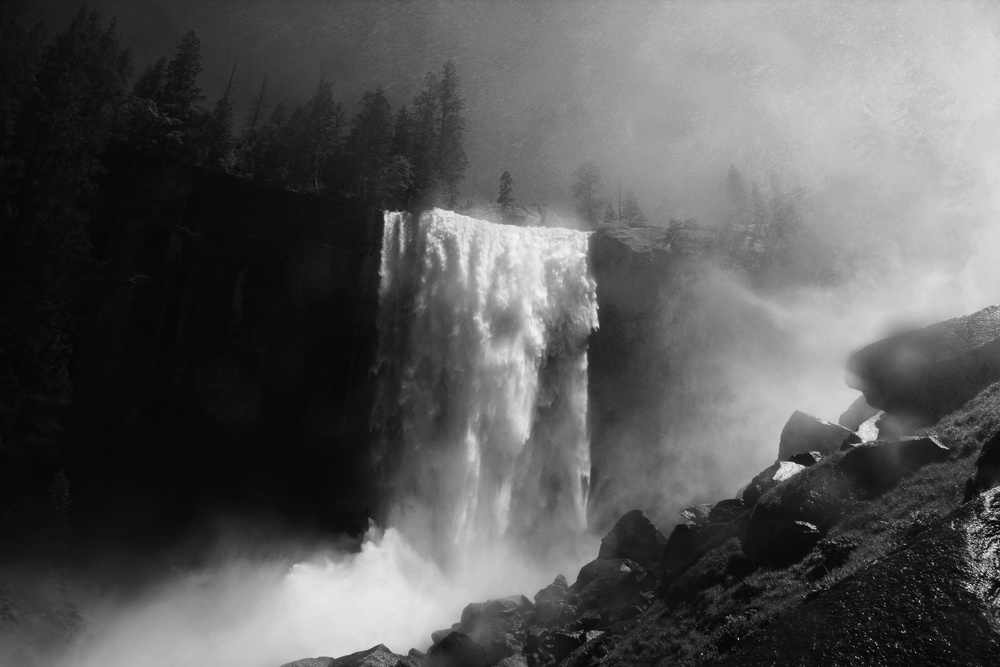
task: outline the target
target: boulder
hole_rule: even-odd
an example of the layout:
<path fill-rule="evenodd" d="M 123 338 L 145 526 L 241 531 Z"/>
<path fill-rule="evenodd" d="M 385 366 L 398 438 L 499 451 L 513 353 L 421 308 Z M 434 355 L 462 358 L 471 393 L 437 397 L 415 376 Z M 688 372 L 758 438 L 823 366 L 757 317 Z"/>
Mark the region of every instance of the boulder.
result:
<path fill-rule="evenodd" d="M 972 486 L 975 493 L 991 489 L 1000 485 L 1000 430 L 983 444 L 981 452 L 976 462 L 976 471 Z"/>
<path fill-rule="evenodd" d="M 322 657 L 301 659 L 284 665 L 281 667 L 395 667 L 401 660 L 406 664 L 406 656 L 395 654 L 382 644 L 369 649 L 338 658 Z"/>
<path fill-rule="evenodd" d="M 848 361 L 848 385 L 862 391 L 869 405 L 902 418 L 909 418 L 915 426 L 931 424 L 962 405 L 990 384 L 1000 379 L 1000 306 L 992 306 L 970 315 L 941 322 L 925 328 L 895 335 L 867 346 L 852 354 Z"/>
<path fill-rule="evenodd" d="M 730 523 L 743 516 L 747 509 L 745 502 L 741 499 L 725 499 L 715 504 L 710 511 L 708 518 L 708 523 Z"/>
<path fill-rule="evenodd" d="M 562 574 L 558 574 L 553 583 L 538 591 L 534 597 L 536 605 L 544 601 L 562 601 L 566 599 L 569 589 L 569 585 L 565 577 Z"/>
<path fill-rule="evenodd" d="M 752 517 L 743 546 L 743 551 L 754 564 L 767 567 L 783 567 L 796 563 L 812 550 L 822 536 L 818 527 L 810 522 L 781 517 L 762 516 L 758 518 Z"/>
<path fill-rule="evenodd" d="M 857 427 L 856 432 L 862 442 L 871 442 L 877 440 L 880 434 L 880 426 L 885 414 L 883 411 L 877 411 L 874 415 L 862 423 Z"/>
<path fill-rule="evenodd" d="M 743 502 L 748 506 L 753 506 L 760 498 L 767 491 L 804 470 L 807 466 L 788 461 L 782 461 L 772 465 L 754 477 L 743 493 Z"/>
<path fill-rule="evenodd" d="M 708 523 L 710 513 L 713 507 L 711 504 L 698 504 L 686 508 L 680 512 L 681 516 L 687 521 L 697 525 L 703 525 Z"/>
<path fill-rule="evenodd" d="M 951 450 L 945 446 L 934 436 L 923 436 L 859 445 L 850 449 L 839 463 L 841 470 L 850 478 L 857 483 L 863 493 L 870 496 L 879 494 L 895 485 L 904 477 L 929 464 L 946 461 L 951 454 Z"/>
<path fill-rule="evenodd" d="M 463 611 L 457 632 L 467 636 L 481 648 L 481 654 L 488 664 L 494 664 L 520 651 L 520 643 L 516 640 L 516 635 L 523 621 L 534 610 L 534 605 L 524 595 L 491 600 L 467 605 Z"/>
<path fill-rule="evenodd" d="M 820 452 L 805 452 L 794 455 L 788 459 L 788 462 L 793 463 L 807 467 L 814 465 L 822 460 L 823 456 Z"/>
<path fill-rule="evenodd" d="M 906 547 L 893 552 L 839 581 L 836 585 L 804 602 L 792 613 L 783 614 L 742 641 L 720 663 L 724 665 L 983 665 L 996 664 L 1000 649 L 1000 631 L 996 623 L 996 591 L 1000 589 L 1000 570 L 997 566 L 997 555 L 1000 551 L 1000 488 L 983 493 L 922 533 Z"/>
<path fill-rule="evenodd" d="M 860 426 L 877 414 L 879 410 L 870 406 L 863 395 L 857 398 L 845 412 L 841 414 L 838 420 L 838 424 L 851 431 L 857 432 Z"/>
<path fill-rule="evenodd" d="M 598 559 L 610 560 L 615 559 L 630 559 L 642 565 L 658 561 L 661 557 L 667 540 L 641 510 L 633 510 L 621 517 L 609 533 L 602 539 Z"/>
<path fill-rule="evenodd" d="M 431 647 L 427 653 L 427 667 L 486 667 L 492 663 L 488 662 L 482 646 L 466 635 L 457 631 L 450 633 Z"/>
<path fill-rule="evenodd" d="M 779 461 L 786 461 L 795 454 L 815 451 L 825 455 L 837 452 L 846 441 L 854 440 L 859 442 L 860 438 L 852 431 L 842 426 L 824 420 L 800 411 L 795 411 L 785 425 L 781 433 L 779 444 Z"/>
<path fill-rule="evenodd" d="M 578 604 L 577 610 L 581 613 L 591 610 L 599 610 L 613 614 L 623 607 L 627 607 L 648 602 L 642 594 L 651 591 L 655 586 L 655 574 L 629 560 L 618 559 L 616 560 L 596 560 L 583 567 L 579 578 L 574 586 L 574 595 Z"/>

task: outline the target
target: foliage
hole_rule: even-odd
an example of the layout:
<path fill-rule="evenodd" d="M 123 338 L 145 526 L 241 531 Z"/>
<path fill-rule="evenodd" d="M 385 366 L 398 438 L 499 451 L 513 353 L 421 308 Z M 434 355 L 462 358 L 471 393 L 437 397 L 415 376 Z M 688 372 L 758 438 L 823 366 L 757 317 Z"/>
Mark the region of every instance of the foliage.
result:
<path fill-rule="evenodd" d="M 647 218 L 639 203 L 638 199 L 634 192 L 628 191 L 622 201 L 621 208 L 620 222 L 628 226 L 641 226 L 646 224 Z"/>
<path fill-rule="evenodd" d="M 70 340 L 78 325 L 73 305 L 93 270 L 87 226 L 87 204 L 102 169 L 101 159 L 108 145 L 122 135 L 132 55 L 121 46 L 115 23 L 105 26 L 98 14 L 81 9 L 63 32 L 47 43 L 41 30 L 24 28 L 25 4 L 17 1 L 0 9 L 0 46 L 2 93 L 0 101 L 0 143 L 3 149 L 0 161 L 0 354 L 0 470 L 5 475 L 0 486 L 7 502 L 26 482 L 23 471 L 45 465 L 54 455 L 49 415 L 72 396 L 68 368 L 71 351 Z"/>
<path fill-rule="evenodd" d="M 604 206 L 604 201 L 600 194 L 602 182 L 600 170 L 594 161 L 587 161 L 579 166 L 573 173 L 572 193 L 577 213 L 583 222 L 591 228 L 595 228 L 599 220 L 600 212 Z"/>
<path fill-rule="evenodd" d="M 496 202 L 501 208 L 504 214 L 508 214 L 513 210 L 515 202 L 513 195 L 513 189 L 514 183 L 511 175 L 509 171 L 505 170 L 501 175 L 500 180 L 498 197 Z"/>

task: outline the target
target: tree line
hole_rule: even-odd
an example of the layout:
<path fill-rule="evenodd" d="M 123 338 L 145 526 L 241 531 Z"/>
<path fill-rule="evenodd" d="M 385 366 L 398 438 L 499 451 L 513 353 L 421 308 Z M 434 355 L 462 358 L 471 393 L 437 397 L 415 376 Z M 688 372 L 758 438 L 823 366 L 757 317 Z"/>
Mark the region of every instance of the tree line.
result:
<path fill-rule="evenodd" d="M 212 168 L 279 187 L 354 200 L 364 206 L 407 208 L 429 205 L 453 206 L 468 162 L 463 146 L 465 101 L 457 68 L 451 60 L 427 75 L 410 103 L 393 111 L 382 87 L 365 92 L 356 109 L 348 110 L 335 98 L 334 82 L 321 76 L 307 102 L 288 112 L 282 103 L 268 104 L 267 81 L 263 81 L 244 124 L 237 125 L 233 91 L 236 63 L 221 96 L 210 105 L 197 82 L 202 71 L 200 40 L 193 31 L 184 36 L 173 54 L 150 63 L 134 78 L 133 55 L 123 43 L 115 21 L 105 22 L 97 13 L 81 7 L 64 30 L 51 37 L 45 26 L 28 22 L 28 0 L 0 2 L 0 511 L 25 488 L 49 484 L 52 498 L 62 498 L 66 480 L 52 473 L 58 458 L 57 415 L 73 398 L 69 371 L 73 338 L 83 325 L 82 293 L 98 274 L 89 215 L 101 187 L 130 167 L 157 169 L 157 165 Z M 63 512 L 65 503 L 53 499 L 46 511 Z"/>
<path fill-rule="evenodd" d="M 266 75 L 243 128 L 236 128 L 231 84 L 237 68 L 235 63 L 229 85 L 210 110 L 200 106 L 205 97 L 197 84 L 200 65 L 200 39 L 191 31 L 182 39 L 173 58 L 150 63 L 137 79 L 131 91 L 128 144 L 148 155 L 186 160 L 284 188 L 315 193 L 333 192 L 384 208 L 405 208 L 430 205 L 455 206 L 468 161 L 463 145 L 466 122 L 462 114 L 465 103 L 455 62 L 447 60 L 438 72 L 429 72 L 408 107 L 404 105 L 394 112 L 381 86 L 364 93 L 353 117 L 335 97 L 333 83 L 322 75 L 307 102 L 289 112 L 281 101 L 269 107 Z"/>

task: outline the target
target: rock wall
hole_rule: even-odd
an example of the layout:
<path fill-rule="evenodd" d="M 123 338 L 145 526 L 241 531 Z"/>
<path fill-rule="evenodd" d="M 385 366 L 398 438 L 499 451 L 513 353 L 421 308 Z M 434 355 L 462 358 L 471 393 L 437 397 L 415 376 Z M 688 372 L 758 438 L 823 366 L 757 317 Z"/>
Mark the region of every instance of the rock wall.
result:
<path fill-rule="evenodd" d="M 100 281 L 88 296 L 89 324 L 76 346 L 75 395 L 67 436 L 71 444 L 69 474 L 77 518 L 97 531 L 144 533 L 154 540 L 206 513 L 231 510 L 275 512 L 283 521 L 314 523 L 328 529 L 362 530 L 367 518 L 367 436 L 373 386 L 369 375 L 376 338 L 379 229 L 351 203 L 276 189 L 216 172 L 166 170 L 138 175 L 103 195 L 94 212 L 96 251 L 105 266 Z"/>

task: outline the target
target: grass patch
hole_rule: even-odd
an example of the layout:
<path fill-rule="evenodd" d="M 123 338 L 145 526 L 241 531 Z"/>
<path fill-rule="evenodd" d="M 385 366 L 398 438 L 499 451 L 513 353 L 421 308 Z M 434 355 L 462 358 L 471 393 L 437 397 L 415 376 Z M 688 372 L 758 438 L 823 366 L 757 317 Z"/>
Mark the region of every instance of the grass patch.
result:
<path fill-rule="evenodd" d="M 965 405 L 917 435 L 937 435 L 954 453 L 949 461 L 924 467 L 874 499 L 857 499 L 834 466 L 843 454 L 834 455 L 766 493 L 759 502 L 768 511 L 783 512 L 785 508 L 805 505 L 807 513 L 828 528 L 827 534 L 801 562 L 783 569 L 759 569 L 742 578 L 726 573 L 726 564 L 736 551 L 729 542 L 709 552 L 677 582 L 685 581 L 685 596 L 671 608 L 657 602 L 635 622 L 621 630 L 620 639 L 610 646 L 600 665 L 706 665 L 721 660 L 732 647 L 773 620 L 796 609 L 810 594 L 834 585 L 903 548 L 962 504 L 965 481 L 975 474 L 975 460 L 984 442 L 1000 430 L 1000 383 L 992 384 Z"/>

